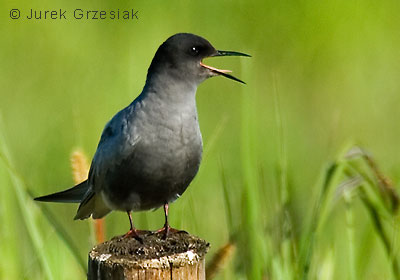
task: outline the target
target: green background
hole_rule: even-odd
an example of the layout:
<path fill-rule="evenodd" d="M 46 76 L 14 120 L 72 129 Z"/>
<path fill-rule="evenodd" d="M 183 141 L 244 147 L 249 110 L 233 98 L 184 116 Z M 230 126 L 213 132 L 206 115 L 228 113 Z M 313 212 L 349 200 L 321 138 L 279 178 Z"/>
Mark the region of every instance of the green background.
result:
<path fill-rule="evenodd" d="M 225 266 L 217 279 L 295 279 L 303 276 L 302 258 L 304 243 L 310 237 L 309 226 L 328 164 L 338 158 L 349 143 L 360 144 L 372 153 L 382 171 L 396 183 L 400 178 L 400 16 L 400 1 L 332 1 L 158 1 L 75 1 L 0 1 L 0 115 L 1 119 L 0 202 L 0 279 L 83 279 L 85 275 L 69 247 L 60 237 L 60 229 L 51 225 L 37 204 L 32 201 L 26 191 L 41 195 L 73 186 L 69 157 L 74 149 L 81 148 L 92 158 L 105 123 L 119 110 L 131 102 L 142 90 L 149 64 L 158 46 L 170 36 L 179 32 L 191 32 L 205 37 L 218 49 L 239 51 L 251 54 L 252 58 L 225 57 L 206 60 L 211 66 L 234 70 L 234 75 L 248 83 L 243 85 L 221 77 L 213 78 L 200 85 L 197 92 L 198 113 L 205 147 L 205 155 L 198 175 L 183 196 L 170 207 L 170 223 L 211 242 L 210 257 L 231 238 L 238 245 L 234 258 Z M 390 279 L 394 277 L 388 256 L 368 214 L 355 190 L 347 204 L 339 197 L 331 194 L 324 220 L 316 232 L 308 279 Z M 93 243 L 90 221 L 72 221 L 76 205 L 50 204 L 48 208 L 76 244 L 80 258 L 84 260 Z M 138 20 L 77 20 L 72 17 L 75 8 L 86 10 L 138 10 Z M 107 237 L 125 233 L 129 226 L 126 214 L 114 212 L 106 217 Z M 137 214 L 133 216 L 138 228 L 156 229 L 163 225 L 162 210 Z M 29 20 L 25 18 L 31 8 L 41 10 L 67 10 L 67 20 Z M 389 233 L 391 256 L 397 256 L 399 248 L 397 218 L 387 214 L 382 218 Z M 21 10 L 21 19 L 10 19 L 10 9 Z M 334 188 L 345 179 L 338 178 Z"/>

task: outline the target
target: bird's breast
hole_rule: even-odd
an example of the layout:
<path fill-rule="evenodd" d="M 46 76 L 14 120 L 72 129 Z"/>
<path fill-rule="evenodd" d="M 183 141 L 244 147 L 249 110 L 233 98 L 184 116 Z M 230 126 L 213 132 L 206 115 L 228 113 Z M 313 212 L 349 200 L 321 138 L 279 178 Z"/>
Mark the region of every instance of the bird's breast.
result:
<path fill-rule="evenodd" d="M 181 194 L 182 188 L 186 188 L 197 172 L 200 164 L 202 152 L 202 139 L 197 118 L 197 112 L 195 107 L 181 108 L 178 111 L 173 108 L 166 108 L 162 110 L 151 110 L 142 112 L 142 115 L 138 118 L 141 123 L 137 125 L 136 130 L 141 132 L 140 140 L 135 148 L 135 163 L 142 165 L 139 167 L 135 166 L 134 170 L 139 170 L 140 174 L 147 178 L 151 178 L 152 184 L 159 185 L 158 188 L 166 187 L 172 190 L 177 189 Z"/>
<path fill-rule="evenodd" d="M 199 168 L 202 154 L 202 139 L 197 118 L 196 107 L 192 108 L 180 108 L 176 110 L 172 108 L 153 109 L 145 108 L 136 111 L 132 121 L 128 120 L 123 133 L 127 139 L 136 139 L 133 146 L 124 153 L 123 159 L 106 177 L 105 193 L 110 205 L 119 209 L 144 210 L 158 207 L 165 203 L 175 199 L 184 192 L 196 174 Z M 118 192 L 113 191 L 118 188 Z"/>
<path fill-rule="evenodd" d="M 149 168 L 156 174 L 172 176 L 174 174 L 179 177 L 179 174 L 186 172 L 191 168 L 197 167 L 200 162 L 202 151 L 202 139 L 197 118 L 196 112 L 183 112 L 168 115 L 164 115 L 150 121 L 151 125 L 146 127 L 147 132 L 145 137 L 141 138 L 140 146 L 146 147 L 141 151 L 145 152 L 141 155 L 147 159 L 145 161 L 155 168 Z M 167 169 L 169 172 L 162 172 Z"/>

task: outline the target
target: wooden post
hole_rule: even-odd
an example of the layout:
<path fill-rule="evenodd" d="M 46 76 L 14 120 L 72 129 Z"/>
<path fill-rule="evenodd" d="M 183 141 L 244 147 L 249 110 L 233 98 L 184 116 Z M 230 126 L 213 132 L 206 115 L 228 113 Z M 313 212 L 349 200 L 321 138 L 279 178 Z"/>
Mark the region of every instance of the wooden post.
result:
<path fill-rule="evenodd" d="M 95 280 L 105 279 L 148 280 L 166 279 L 175 280 L 205 280 L 205 255 L 210 247 L 208 242 L 183 232 L 181 233 L 173 233 L 166 239 L 162 239 L 163 235 L 155 234 L 142 235 L 143 242 L 140 242 L 133 238 L 120 236 L 95 246 L 89 253 L 88 272 L 88 280 Z"/>

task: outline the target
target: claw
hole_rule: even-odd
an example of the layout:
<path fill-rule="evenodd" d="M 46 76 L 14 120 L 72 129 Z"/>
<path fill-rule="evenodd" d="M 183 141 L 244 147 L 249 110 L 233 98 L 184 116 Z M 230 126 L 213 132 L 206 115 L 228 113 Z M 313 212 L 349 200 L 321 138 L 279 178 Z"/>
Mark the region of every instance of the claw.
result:
<path fill-rule="evenodd" d="M 158 230 L 153 232 L 153 234 L 163 234 L 163 239 L 167 239 L 167 238 L 170 234 L 181 233 L 186 233 L 185 231 L 176 229 L 171 227 L 167 224 L 168 225 L 164 225 L 164 227 Z"/>
<path fill-rule="evenodd" d="M 151 233 L 150 231 L 144 230 L 139 230 L 134 227 L 130 211 L 127 211 L 130 223 L 130 230 L 122 237 L 125 238 L 134 238 L 140 242 L 143 243 L 143 238 L 139 236 L 141 235 L 146 235 Z"/>
<path fill-rule="evenodd" d="M 134 238 L 138 241 L 142 243 L 143 243 L 143 239 L 140 237 L 138 231 L 135 229 L 131 229 L 122 237 L 125 238 Z"/>

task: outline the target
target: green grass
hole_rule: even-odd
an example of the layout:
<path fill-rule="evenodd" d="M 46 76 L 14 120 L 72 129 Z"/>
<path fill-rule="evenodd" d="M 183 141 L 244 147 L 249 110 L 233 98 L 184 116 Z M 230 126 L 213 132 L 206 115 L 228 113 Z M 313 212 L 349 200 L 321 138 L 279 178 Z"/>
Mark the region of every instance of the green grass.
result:
<path fill-rule="evenodd" d="M 186 192 L 170 209 L 170 223 L 208 240 L 211 244 L 210 257 L 230 239 L 237 245 L 235 257 L 216 278 L 226 279 L 399 279 L 399 238 L 397 186 L 400 179 L 400 128 L 398 122 L 400 115 L 399 53 L 400 45 L 400 4 L 396 1 L 254 1 L 225 3 L 209 0 L 186 3 L 175 1 L 166 3 L 92 1 L 86 2 L 44 1 L 39 5 L 27 1 L 1 2 L 0 77 L 0 224 L 0 279 L 84 279 L 87 253 L 93 245 L 91 222 L 72 220 L 77 207 L 72 205 L 42 205 L 32 201 L 32 196 L 63 189 L 73 185 L 69 157 L 74 148 L 79 147 L 92 157 L 104 125 L 117 111 L 131 102 L 142 90 L 147 68 L 156 49 L 163 40 L 177 32 L 192 32 L 206 37 L 219 49 L 240 51 L 251 54 L 252 58 L 214 58 L 207 61 L 210 65 L 231 70 L 248 85 L 242 85 L 220 77 L 210 79 L 199 87 L 197 97 L 199 116 L 205 147 L 205 153 L 200 172 Z M 90 21 L 62 20 L 46 21 L 10 20 L 9 11 L 16 8 L 25 14 L 30 8 L 43 9 L 132 9 L 139 10 L 139 21 Z M 139 228 L 157 229 L 163 224 L 162 210 L 136 214 L 132 217 Z M 128 222 L 125 213 L 113 213 L 106 217 L 107 237 L 127 232 Z M 355 147 L 354 143 L 366 149 L 372 156 Z"/>

